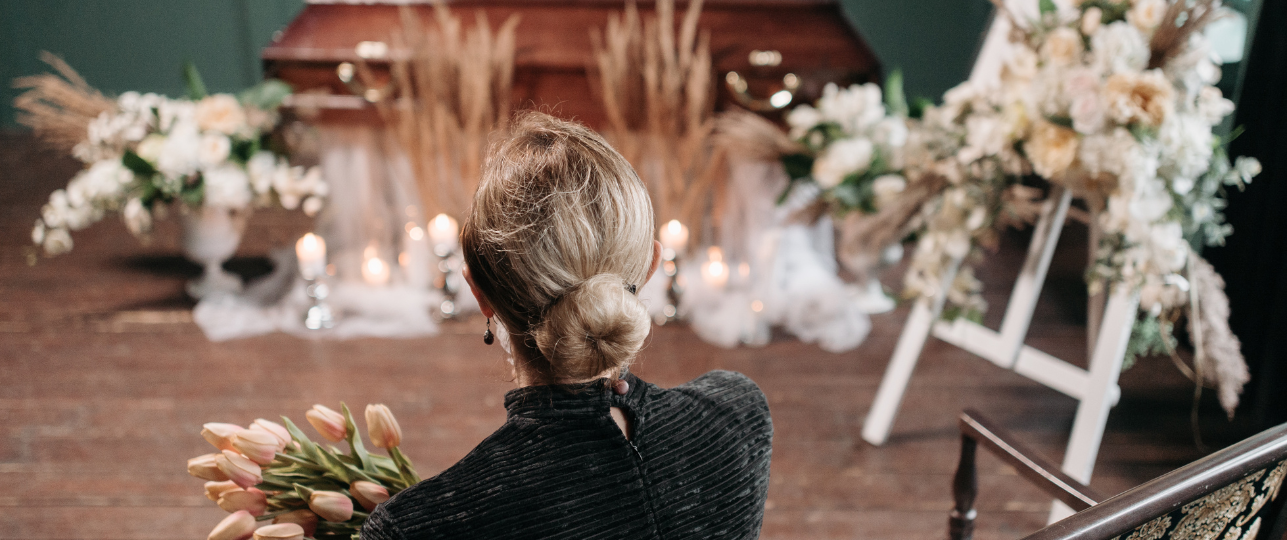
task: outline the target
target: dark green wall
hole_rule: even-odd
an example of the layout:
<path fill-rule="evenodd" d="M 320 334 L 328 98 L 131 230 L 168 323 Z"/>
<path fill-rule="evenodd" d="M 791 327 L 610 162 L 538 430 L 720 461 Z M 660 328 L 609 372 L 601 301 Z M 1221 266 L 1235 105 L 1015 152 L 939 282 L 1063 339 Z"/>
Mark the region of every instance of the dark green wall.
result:
<path fill-rule="evenodd" d="M 195 61 L 211 91 L 231 91 L 253 84 L 259 77 L 258 51 L 276 31 L 289 22 L 304 3 L 299 0 L 0 0 L 0 109 L 0 125 L 13 125 L 12 100 L 16 93 L 8 84 L 15 77 L 46 71 L 37 56 L 42 49 L 60 55 L 96 87 L 108 94 L 118 94 L 127 90 L 152 91 L 174 96 L 184 93 L 179 69 L 185 59 Z M 902 67 L 909 96 L 935 97 L 966 77 L 992 5 L 986 0 L 842 0 L 846 11 L 887 68 Z"/>
<path fill-rule="evenodd" d="M 176 96 L 184 91 L 180 70 L 185 59 L 194 61 L 211 91 L 230 91 L 249 86 L 259 79 L 258 50 L 271 40 L 272 33 L 287 24 L 302 5 L 303 0 L 0 0 L 0 124 L 13 125 L 12 101 L 17 92 L 11 86 L 12 78 L 47 71 L 37 56 L 42 49 L 60 55 L 92 85 L 110 95 L 130 90 L 151 91 Z"/>

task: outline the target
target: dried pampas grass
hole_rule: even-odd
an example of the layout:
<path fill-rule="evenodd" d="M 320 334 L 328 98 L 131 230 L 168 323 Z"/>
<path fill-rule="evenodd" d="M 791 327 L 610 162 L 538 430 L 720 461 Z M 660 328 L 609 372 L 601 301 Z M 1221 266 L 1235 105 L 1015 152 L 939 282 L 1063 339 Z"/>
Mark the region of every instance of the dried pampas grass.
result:
<path fill-rule="evenodd" d="M 1199 384 L 1213 385 L 1217 390 L 1220 403 L 1225 412 L 1232 418 L 1244 385 L 1250 380 L 1249 370 L 1240 349 L 1240 341 L 1232 332 L 1228 323 L 1230 312 L 1228 296 L 1224 292 L 1225 282 L 1208 261 L 1191 253 L 1189 275 L 1191 289 L 1190 298 L 1189 332 L 1194 342 L 1196 354 L 1194 360 L 1196 376 Z"/>
<path fill-rule="evenodd" d="M 1161 22 L 1150 40 L 1149 47 L 1151 52 L 1148 67 L 1150 69 L 1163 67 L 1171 59 L 1179 55 L 1186 48 L 1190 36 L 1203 30 L 1207 25 L 1223 16 L 1219 0 L 1196 0 L 1192 1 L 1178 0 L 1171 3 L 1164 15 Z"/>
<path fill-rule="evenodd" d="M 69 152 L 78 144 L 86 139 L 88 125 L 103 112 L 115 109 L 115 102 L 91 87 L 78 73 L 59 57 L 51 53 L 42 51 L 39 58 L 51 66 L 57 74 L 49 73 L 14 79 L 13 88 L 26 90 L 14 100 L 17 123 L 32 128 L 38 138 L 57 150 Z"/>
<path fill-rule="evenodd" d="M 426 216 L 441 213 L 462 217 L 467 214 L 479 182 L 490 133 L 505 130 L 509 120 L 515 49 L 515 30 L 519 22 L 518 15 L 511 16 L 494 33 L 483 11 L 477 12 L 475 25 L 466 31 L 460 19 L 442 4 L 435 4 L 435 28 L 427 27 L 412 8 L 403 6 L 400 12 L 403 26 L 393 39 L 394 49 L 406 53 L 395 56 L 390 66 L 393 91 L 375 104 L 411 161 Z M 369 68 L 360 65 L 359 73 L 367 80 L 373 79 Z"/>
<path fill-rule="evenodd" d="M 590 66 L 608 120 L 603 134 L 634 167 L 650 189 L 659 221 L 677 219 L 692 227 L 700 225 L 726 183 L 726 156 L 713 142 L 714 131 L 712 66 L 708 32 L 699 35 L 697 25 L 703 1 L 691 1 L 677 32 L 674 25 L 674 0 L 657 0 L 655 17 L 642 17 L 632 1 L 624 12 L 608 19 L 606 29 L 591 32 L 594 63 Z"/>

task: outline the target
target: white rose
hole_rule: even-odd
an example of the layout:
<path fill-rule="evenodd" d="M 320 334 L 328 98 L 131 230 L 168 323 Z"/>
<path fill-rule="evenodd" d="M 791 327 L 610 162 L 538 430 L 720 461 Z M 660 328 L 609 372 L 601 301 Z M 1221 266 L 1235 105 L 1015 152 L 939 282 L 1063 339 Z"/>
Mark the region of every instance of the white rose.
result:
<path fill-rule="evenodd" d="M 873 179 L 872 188 L 876 201 L 876 207 L 883 207 L 890 202 L 894 200 L 905 190 L 907 183 L 903 176 L 896 174 L 886 174 Z"/>
<path fill-rule="evenodd" d="M 246 165 L 246 169 L 249 175 L 254 191 L 258 194 L 262 194 L 267 192 L 272 188 L 273 176 L 276 169 L 277 161 L 276 156 L 270 152 L 266 151 L 260 151 L 253 155 Z"/>
<path fill-rule="evenodd" d="M 171 131 L 177 124 L 195 123 L 195 104 L 189 101 L 183 100 L 173 100 L 165 99 L 159 103 L 158 108 L 159 123 L 158 127 L 161 131 L 166 132 Z"/>
<path fill-rule="evenodd" d="M 790 128 L 790 137 L 794 139 L 800 139 L 810 129 L 822 122 L 823 119 L 818 110 L 809 105 L 801 105 L 790 111 L 786 116 L 786 120 Z"/>
<path fill-rule="evenodd" d="M 1196 178 L 1208 170 L 1213 153 L 1213 136 L 1210 125 L 1204 117 L 1191 114 L 1172 114 L 1162 124 L 1158 133 L 1158 141 L 1161 145 L 1162 150 L 1159 163 L 1160 173 L 1166 176 Z"/>
<path fill-rule="evenodd" d="M 181 178 L 195 173 L 200 163 L 201 138 L 194 124 L 182 122 L 176 124 L 167 137 L 161 152 L 157 159 L 156 167 L 162 173 L 171 178 Z"/>
<path fill-rule="evenodd" d="M 59 255 L 70 251 L 73 246 L 73 242 L 68 230 L 61 228 L 53 228 L 44 235 L 43 247 L 46 253 L 50 255 Z"/>
<path fill-rule="evenodd" d="M 1077 31 L 1067 27 L 1059 27 L 1047 34 L 1045 42 L 1041 45 L 1040 52 L 1041 58 L 1045 63 L 1060 66 L 1066 66 L 1077 62 L 1082 51 L 1082 37 Z"/>
<path fill-rule="evenodd" d="M 208 207 L 220 207 L 232 209 L 244 208 L 250 203 L 252 195 L 247 175 L 240 167 L 231 163 L 226 163 L 203 172 L 204 198 L 204 204 Z"/>
<path fill-rule="evenodd" d="M 43 220 L 39 219 L 35 223 L 31 237 L 34 244 L 38 245 L 42 244 L 46 230 Z"/>
<path fill-rule="evenodd" d="M 960 151 L 962 162 L 972 162 L 982 157 L 995 155 L 1001 152 L 1008 141 L 1009 128 L 1000 116 L 980 114 L 972 114 L 966 121 L 966 148 Z"/>
<path fill-rule="evenodd" d="M 1150 259 L 1159 271 L 1167 273 L 1183 270 L 1187 257 L 1187 245 L 1183 237 L 1182 225 L 1177 222 L 1167 222 L 1151 226 L 1150 231 Z"/>
<path fill-rule="evenodd" d="M 199 153 L 199 160 L 202 166 L 206 168 L 211 168 L 221 164 L 230 156 L 231 144 L 229 138 L 216 132 L 207 132 L 201 137 Z"/>
<path fill-rule="evenodd" d="M 133 234 L 137 236 L 148 232 L 152 226 L 152 215 L 143 205 L 141 200 L 137 198 L 133 198 L 128 201 L 122 212 L 122 216 L 128 230 Z"/>
<path fill-rule="evenodd" d="M 850 174 L 860 174 L 866 171 L 871 164 L 874 152 L 874 147 L 870 140 L 861 138 L 836 140 L 815 160 L 812 171 L 813 178 L 823 189 L 829 189 L 838 185 Z"/>
<path fill-rule="evenodd" d="M 232 135 L 242 130 L 246 124 L 245 114 L 236 98 L 229 94 L 215 94 L 206 97 L 197 103 L 194 114 L 195 121 L 203 131 L 215 131 L 228 135 Z"/>
<path fill-rule="evenodd" d="M 1145 39 L 1136 28 L 1124 21 L 1117 21 L 1106 26 L 1091 38 L 1091 48 L 1097 69 L 1104 73 L 1137 72 L 1146 68 L 1151 52 Z"/>

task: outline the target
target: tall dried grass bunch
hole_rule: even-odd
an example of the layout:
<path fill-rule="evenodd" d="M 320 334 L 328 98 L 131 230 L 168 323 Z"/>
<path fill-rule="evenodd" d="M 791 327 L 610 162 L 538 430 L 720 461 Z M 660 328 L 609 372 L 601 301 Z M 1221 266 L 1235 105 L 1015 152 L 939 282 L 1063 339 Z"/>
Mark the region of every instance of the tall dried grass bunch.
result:
<path fill-rule="evenodd" d="M 39 58 L 58 72 L 20 77 L 14 80 L 13 87 L 24 90 L 14 101 L 17 123 L 32 128 L 38 138 L 53 148 L 70 153 L 75 146 L 85 140 L 89 124 L 102 113 L 114 110 L 116 103 L 90 86 L 78 73 L 59 57 L 51 53 L 42 51 Z"/>
<path fill-rule="evenodd" d="M 515 30 L 520 20 L 517 15 L 510 16 L 495 32 L 483 11 L 477 11 L 474 27 L 466 29 L 461 19 L 442 4 L 435 4 L 433 23 L 427 25 L 413 8 L 403 6 L 400 13 L 402 26 L 392 39 L 396 53 L 390 66 L 393 91 L 375 104 L 409 156 L 426 214 L 467 215 L 478 183 L 490 133 L 505 131 L 508 127 L 515 52 Z M 372 79 L 370 69 L 363 65 L 359 72 L 364 78 Z"/>
<path fill-rule="evenodd" d="M 726 179 L 724 154 L 713 144 L 714 118 L 714 92 L 709 32 L 697 32 L 702 0 L 691 1 L 676 32 L 674 0 L 658 0 L 654 17 L 641 16 L 632 0 L 624 12 L 609 18 L 606 29 L 591 31 L 594 62 L 592 67 L 608 121 L 603 131 L 610 142 L 634 167 L 649 187 L 659 220 L 677 219 L 694 226 L 702 224 L 702 215 L 711 208 Z"/>

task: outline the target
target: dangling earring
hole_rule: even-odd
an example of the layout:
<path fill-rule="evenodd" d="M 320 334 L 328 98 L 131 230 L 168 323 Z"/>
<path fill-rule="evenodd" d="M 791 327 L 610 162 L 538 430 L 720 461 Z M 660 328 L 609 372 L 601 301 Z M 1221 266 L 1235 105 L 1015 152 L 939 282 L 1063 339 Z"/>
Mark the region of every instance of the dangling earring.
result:
<path fill-rule="evenodd" d="M 483 335 L 483 340 L 486 345 L 492 345 L 494 342 L 494 335 L 490 327 L 490 316 L 487 319 L 487 327 Z"/>

